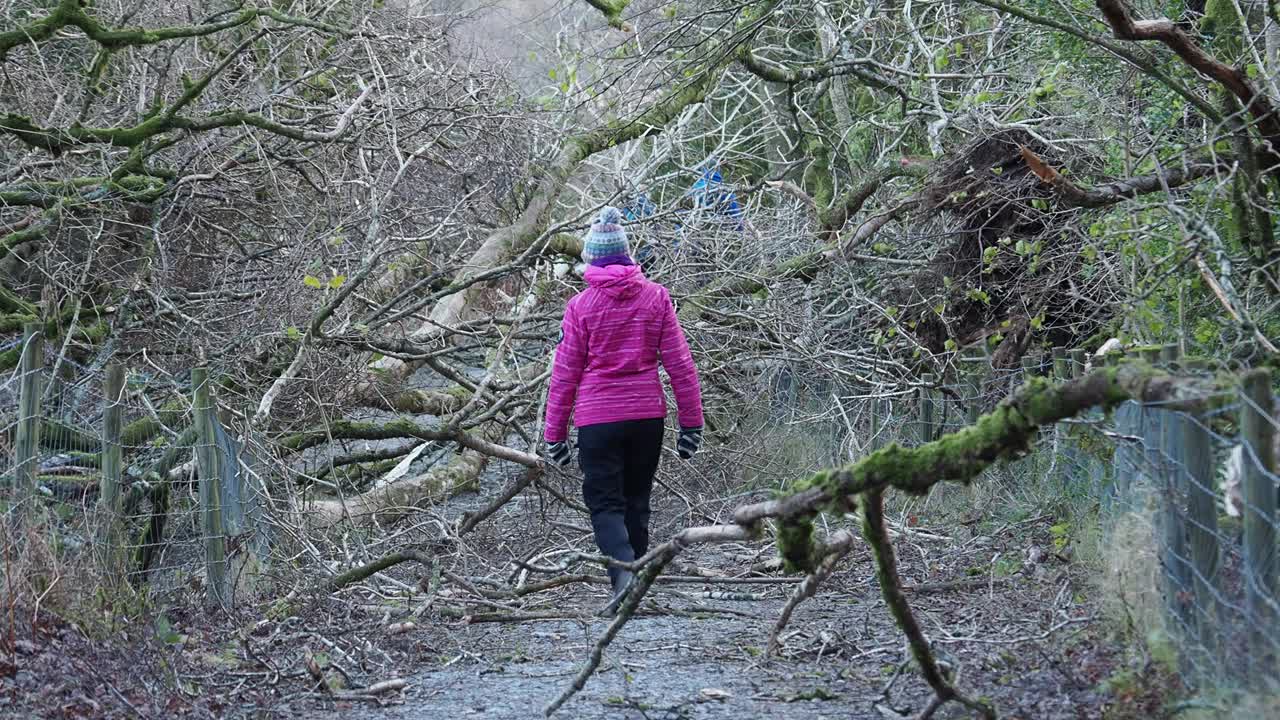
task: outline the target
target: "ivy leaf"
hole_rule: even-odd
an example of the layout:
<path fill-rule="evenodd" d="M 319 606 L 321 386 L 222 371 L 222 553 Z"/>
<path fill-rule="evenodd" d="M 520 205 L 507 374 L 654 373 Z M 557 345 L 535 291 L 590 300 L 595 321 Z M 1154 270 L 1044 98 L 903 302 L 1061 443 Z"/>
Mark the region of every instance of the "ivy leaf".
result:
<path fill-rule="evenodd" d="M 321 289 L 324 285 L 320 279 L 312 275 L 306 275 L 303 280 L 303 284 L 314 289 Z"/>

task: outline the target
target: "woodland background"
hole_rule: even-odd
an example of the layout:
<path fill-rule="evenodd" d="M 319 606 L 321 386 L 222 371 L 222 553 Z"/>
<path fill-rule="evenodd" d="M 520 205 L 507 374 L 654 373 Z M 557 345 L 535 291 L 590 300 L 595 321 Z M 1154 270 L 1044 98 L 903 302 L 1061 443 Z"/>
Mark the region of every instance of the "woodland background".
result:
<path fill-rule="evenodd" d="M 835 623 L 783 659 L 818 671 L 869 665 L 886 699 L 902 673 L 930 700 L 911 713 L 985 711 L 988 702 L 1036 717 L 1263 712 L 1275 689 L 1206 682 L 1159 611 L 1161 589 L 1137 593 L 1116 578 L 1116 557 L 1145 557 L 1155 571 L 1167 546 L 1157 510 L 1134 505 L 1135 528 L 1112 523 L 1109 498 L 1127 475 L 1087 476 L 1135 436 L 1110 412 L 1125 399 L 1187 413 L 1216 438 L 1204 462 L 1223 558 L 1241 556 L 1241 525 L 1275 525 L 1273 505 L 1246 498 L 1241 518 L 1240 474 L 1275 478 L 1274 448 L 1251 440 L 1246 416 L 1270 419 L 1280 317 L 1280 4 L 1254 0 L 5 0 L 0 18 L 0 416 L 5 432 L 2 688 L 13 711 L 91 717 L 373 707 L 427 684 L 463 627 L 487 619 L 510 629 L 485 637 L 485 661 L 516 654 L 541 614 L 587 617 L 603 576 L 576 500 L 577 476 L 542 467 L 540 419 L 552 352 L 565 300 L 580 288 L 580 237 L 603 204 L 621 206 L 647 275 L 671 288 L 700 368 L 710 446 L 691 466 L 665 459 L 662 539 L 677 539 L 645 567 L 714 587 L 656 624 L 720 599 L 725 577 L 772 591 L 764 625 L 706 633 L 706 648 L 766 646 L 771 626 L 797 580 Z M 889 588 L 882 658 L 829 634 L 839 626 L 840 597 L 879 588 L 987 580 L 985 596 L 952 598 L 957 612 L 985 633 L 1044 612 L 1032 642 L 1009 640 L 1007 668 L 972 679 L 927 656 L 943 626 L 932 609 L 916 634 Z M 579 644 L 526 691 L 539 709 L 607 639 Z M 590 706 L 644 712 L 707 712 L 726 698 L 636 700 L 625 690 Z M 236 570 L 226 583 L 210 579 L 207 506 L 221 492 L 220 563 Z M 1097 351 L 1169 347 L 1165 363 L 1108 363 Z M 1280 641 L 1273 616 L 1245 614 L 1236 629 Z M 998 679 L 1033 665 L 1068 681 Z M 850 690 L 844 712 L 875 714 L 875 701 Z M 1228 412 L 1221 393 L 1262 377 Z M 901 577 L 876 578 L 899 544 Z M 614 627 L 645 615 L 642 591 Z M 1053 366 L 1052 349 L 1077 350 L 1071 365 Z M 653 638 L 698 632 L 654 624 Z M 22 429 L 37 407 L 40 440 Z M 994 580 L 1002 553 L 1021 558 Z M 1163 477 L 1157 457 L 1136 475 Z"/>

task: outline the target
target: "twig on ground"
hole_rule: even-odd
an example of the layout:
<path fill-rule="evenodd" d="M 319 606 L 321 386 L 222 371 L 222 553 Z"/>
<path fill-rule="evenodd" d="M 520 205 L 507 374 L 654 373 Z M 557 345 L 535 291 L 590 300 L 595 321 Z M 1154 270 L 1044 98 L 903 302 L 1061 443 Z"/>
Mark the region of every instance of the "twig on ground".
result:
<path fill-rule="evenodd" d="M 630 565 L 639 572 L 613 620 L 593 647 L 588 661 L 576 675 L 571 685 L 559 694 L 545 709 L 545 715 L 549 717 L 585 687 L 587 681 L 600 665 L 604 651 L 629 620 L 635 613 L 644 597 L 662 571 L 681 551 L 690 545 L 707 542 L 720 542 L 744 540 L 751 538 L 752 531 L 742 525 L 721 525 L 686 529 Z"/>
<path fill-rule="evenodd" d="M 831 575 L 839 561 L 845 557 L 852 548 L 855 539 L 852 533 L 846 530 L 841 530 L 834 534 L 827 542 L 823 553 L 823 559 L 818 568 L 804 578 L 783 609 L 769 636 L 765 656 L 773 656 L 777 650 L 779 634 L 784 630 L 794 611 L 802 603 L 815 595 L 819 585 Z"/>

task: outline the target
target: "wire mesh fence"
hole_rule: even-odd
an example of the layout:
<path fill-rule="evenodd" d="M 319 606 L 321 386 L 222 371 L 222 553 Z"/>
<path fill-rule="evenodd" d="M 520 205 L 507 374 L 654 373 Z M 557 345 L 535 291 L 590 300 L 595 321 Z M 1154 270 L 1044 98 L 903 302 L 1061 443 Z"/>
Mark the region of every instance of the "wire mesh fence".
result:
<path fill-rule="evenodd" d="M 259 452 L 244 441 L 230 415 L 219 413 L 210 395 L 208 373 L 200 368 L 178 377 L 127 371 L 117 364 L 91 369 L 55 355 L 56 349 L 41 347 L 38 331 L 29 332 L 20 366 L 0 383 L 0 498 L 4 510 L 6 558 L 20 558 L 33 548 L 31 533 L 58 547 L 58 560 L 96 569 L 104 582 L 123 581 L 147 585 L 153 594 L 196 587 L 218 602 L 230 601 L 237 590 L 250 585 L 267 547 L 268 524 L 262 521 L 264 486 Z M 13 566 L 6 568 L 10 595 L 23 573 Z M 49 583 L 49 578 L 29 577 L 37 585 Z"/>
<path fill-rule="evenodd" d="M 1240 389 L 1230 401 L 1218 395 L 1162 404 L 1126 402 L 1109 412 L 1094 410 L 1040 432 L 1023 456 L 988 471 L 988 480 L 1013 486 L 1049 486 L 1061 500 L 1086 503 L 1100 539 L 1103 576 L 1099 585 L 1134 623 L 1149 630 L 1147 640 L 1172 651 L 1178 673 L 1188 688 L 1274 692 L 1280 689 L 1280 606 L 1277 602 L 1277 551 L 1280 480 L 1275 471 L 1280 433 L 1268 374 L 1243 374 Z M 1083 374 L 1085 357 L 1060 354 L 1058 364 L 1031 359 L 1019 370 L 993 371 L 984 360 L 957 366 L 944 380 L 925 376 L 912 391 L 867 402 L 872 414 L 864 452 L 890 441 L 912 446 L 972 424 L 1031 376 L 1048 375 L 1066 379 Z M 1166 350 L 1162 357 L 1150 352 L 1144 358 L 1184 376 L 1212 377 L 1212 372 L 1176 360 L 1176 353 Z M 1187 410 L 1191 400 L 1202 400 L 1203 409 Z"/>
<path fill-rule="evenodd" d="M 267 444 L 254 438 L 243 415 L 220 408 L 214 380 L 203 367 L 179 375 L 151 374 L 118 366 L 73 367 L 32 336 L 23 346 L 22 364 L 0 382 L 0 503 L 4 510 L 4 557 L 16 557 L 26 529 L 37 527 L 66 554 L 89 559 L 109 577 L 148 585 L 152 593 L 195 589 L 214 603 L 228 604 L 253 587 L 278 531 L 290 527 L 287 510 L 276 511 L 272 497 L 287 495 L 299 469 L 274 458 Z M 1034 478 L 1096 507 L 1092 516 L 1103 539 L 1107 590 L 1133 612 L 1140 612 L 1176 652 L 1178 666 L 1189 686 L 1274 685 L 1280 648 L 1280 607 L 1276 595 L 1279 481 L 1275 472 L 1278 432 L 1271 386 L 1265 373 L 1246 374 L 1239 393 L 1228 402 L 1217 396 L 1202 405 L 1124 403 L 1110 412 L 1096 410 L 1041 431 L 1023 456 L 992 472 L 997 482 L 1022 483 Z M 972 424 L 1032 375 L 1079 376 L 1084 370 L 1083 355 L 1058 353 L 1055 362 L 1028 361 L 1020 370 L 992 371 L 985 357 L 952 365 L 942 379 L 924 375 L 914 384 L 850 394 L 833 385 L 782 373 L 772 380 L 783 403 L 769 409 L 771 418 L 821 429 L 808 435 L 825 454 L 814 461 L 827 465 L 847 462 L 889 442 L 919 444 Z M 1178 375 L 1210 374 L 1191 363 L 1176 363 Z"/>

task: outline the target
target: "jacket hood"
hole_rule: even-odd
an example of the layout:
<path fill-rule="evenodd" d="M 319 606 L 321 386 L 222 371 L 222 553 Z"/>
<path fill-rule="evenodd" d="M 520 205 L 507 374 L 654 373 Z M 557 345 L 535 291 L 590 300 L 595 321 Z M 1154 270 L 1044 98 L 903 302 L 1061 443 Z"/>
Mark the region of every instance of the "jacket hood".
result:
<path fill-rule="evenodd" d="M 584 271 L 584 278 L 590 287 L 600 290 L 613 298 L 624 299 L 633 296 L 640 290 L 645 281 L 639 265 L 609 265 L 604 267 L 590 266 Z"/>

